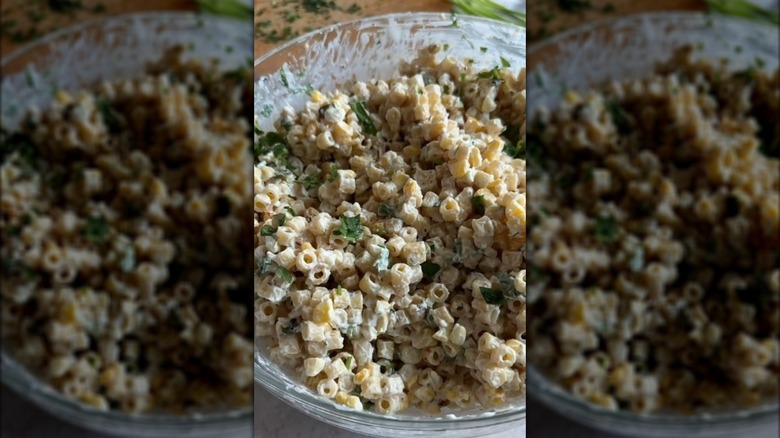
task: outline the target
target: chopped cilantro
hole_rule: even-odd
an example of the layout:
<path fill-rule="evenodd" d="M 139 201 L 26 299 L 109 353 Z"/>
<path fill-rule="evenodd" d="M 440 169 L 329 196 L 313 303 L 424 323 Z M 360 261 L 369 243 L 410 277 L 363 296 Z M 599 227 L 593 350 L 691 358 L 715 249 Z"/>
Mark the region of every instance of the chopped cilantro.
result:
<path fill-rule="evenodd" d="M 260 232 L 261 236 L 271 236 L 275 234 L 277 230 L 278 229 L 269 225 L 266 225 L 262 227 Z"/>
<path fill-rule="evenodd" d="M 360 218 L 359 216 L 349 217 L 342 215 L 340 218 L 341 224 L 341 228 L 333 233 L 344 237 L 348 242 L 355 243 L 361 238 L 363 231 Z"/>
<path fill-rule="evenodd" d="M 497 66 L 493 68 L 494 69 L 484 71 L 477 74 L 478 77 L 484 79 L 490 79 L 496 81 L 498 81 L 502 80 L 500 76 L 500 70 Z"/>
<path fill-rule="evenodd" d="M 305 175 L 299 178 L 298 180 L 307 190 L 319 187 L 322 183 L 322 172 L 318 171 L 309 175 Z"/>

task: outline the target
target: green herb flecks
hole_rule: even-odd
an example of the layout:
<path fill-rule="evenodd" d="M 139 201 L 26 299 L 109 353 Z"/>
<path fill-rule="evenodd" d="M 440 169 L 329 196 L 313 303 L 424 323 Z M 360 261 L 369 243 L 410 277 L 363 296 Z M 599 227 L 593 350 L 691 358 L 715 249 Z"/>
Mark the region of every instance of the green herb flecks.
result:
<path fill-rule="evenodd" d="M 357 243 L 363 234 L 363 230 L 359 216 L 350 217 L 342 215 L 340 217 L 341 225 L 340 229 L 334 232 L 334 234 L 344 237 L 348 242 Z"/>
<path fill-rule="evenodd" d="M 322 183 L 322 172 L 318 171 L 308 175 L 304 175 L 299 178 L 298 181 L 300 183 L 308 190 L 319 187 Z"/>
<path fill-rule="evenodd" d="M 396 209 L 392 204 L 386 203 L 381 203 L 378 208 L 378 217 L 391 218 L 395 217 L 396 213 Z"/>

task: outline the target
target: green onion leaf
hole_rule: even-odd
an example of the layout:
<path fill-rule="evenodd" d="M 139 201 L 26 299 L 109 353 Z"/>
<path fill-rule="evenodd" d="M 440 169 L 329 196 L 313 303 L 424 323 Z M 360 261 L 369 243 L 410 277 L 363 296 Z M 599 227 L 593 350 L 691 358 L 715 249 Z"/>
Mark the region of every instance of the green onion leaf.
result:
<path fill-rule="evenodd" d="M 293 277 L 289 270 L 281 266 L 278 266 L 276 270 L 276 276 L 277 276 L 285 283 L 290 283 L 293 281 Z"/>
<path fill-rule="evenodd" d="M 505 302 L 505 298 L 503 292 L 499 290 L 485 287 L 480 287 L 481 294 L 484 300 L 487 304 L 496 305 L 500 305 Z"/>
<path fill-rule="evenodd" d="M 480 195 L 472 197 L 471 202 L 474 212 L 480 215 L 484 215 L 485 211 L 485 201 L 484 196 Z"/>
<path fill-rule="evenodd" d="M 353 101 L 348 104 L 357 117 L 360 124 L 364 132 L 371 135 L 376 135 L 378 131 L 377 130 L 366 108 L 365 103 L 358 101 Z"/>
<path fill-rule="evenodd" d="M 427 262 L 423 262 L 421 266 L 424 277 L 430 280 L 434 280 L 440 271 L 441 270 L 441 266 L 435 263 L 430 262 L 426 261 Z"/>

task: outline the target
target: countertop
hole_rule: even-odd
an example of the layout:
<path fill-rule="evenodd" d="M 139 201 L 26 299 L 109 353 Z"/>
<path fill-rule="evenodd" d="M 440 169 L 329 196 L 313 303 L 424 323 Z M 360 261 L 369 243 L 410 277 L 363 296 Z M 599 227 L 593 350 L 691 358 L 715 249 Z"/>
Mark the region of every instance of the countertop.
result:
<path fill-rule="evenodd" d="M 255 397 L 254 438 L 369 438 L 364 435 L 348 432 L 318 421 L 290 407 L 260 387 L 256 384 Z M 525 424 L 518 424 L 518 429 L 491 435 L 481 435 L 480 438 L 518 438 L 525 437 Z"/>

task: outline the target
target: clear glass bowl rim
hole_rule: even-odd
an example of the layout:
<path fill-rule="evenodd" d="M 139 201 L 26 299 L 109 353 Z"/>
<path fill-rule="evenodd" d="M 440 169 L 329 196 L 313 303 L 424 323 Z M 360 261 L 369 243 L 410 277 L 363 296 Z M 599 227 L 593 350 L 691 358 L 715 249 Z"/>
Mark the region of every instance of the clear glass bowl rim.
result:
<path fill-rule="evenodd" d="M 67 398 L 48 386 L 45 382 L 32 375 L 34 384 L 29 384 L 21 367 L 3 350 L 0 357 L 0 378 L 3 384 L 10 388 L 21 397 L 46 410 L 54 409 L 60 415 L 72 415 L 80 419 L 92 418 L 100 422 L 105 426 L 121 428 L 123 426 L 139 426 L 149 431 L 157 427 L 172 433 L 177 429 L 197 425 L 217 430 L 222 427 L 233 428 L 250 424 L 253 413 L 251 407 L 216 413 L 201 413 L 185 415 L 145 414 L 132 414 L 115 411 L 102 411 L 88 407 Z M 19 58 L 36 51 L 43 50 L 50 44 L 65 40 L 73 36 L 102 29 L 110 25 L 137 22 L 151 25 L 178 22 L 185 24 L 201 21 L 208 23 L 236 23 L 233 19 L 190 12 L 140 12 L 123 14 L 102 18 L 98 18 L 67 26 L 43 36 L 14 50 L 0 60 L 0 68 L 4 68 Z"/>
<path fill-rule="evenodd" d="M 460 418 L 402 417 L 386 416 L 374 413 L 338 408 L 332 400 L 323 399 L 307 389 L 300 391 L 288 391 L 286 383 L 282 381 L 272 372 L 266 372 L 255 360 L 254 369 L 255 381 L 278 398 L 298 410 L 311 414 L 310 409 L 349 422 L 359 421 L 365 426 L 384 427 L 397 430 L 407 428 L 411 425 L 415 427 L 433 430 L 445 430 L 452 426 L 478 428 L 492 425 L 513 423 L 525 419 L 526 415 L 525 402 L 518 408 L 509 409 L 487 416 L 474 415 Z M 413 12 L 390 14 L 341 22 L 308 33 L 291 40 L 260 56 L 254 63 L 255 70 L 266 61 L 314 38 L 357 25 L 366 24 L 379 25 L 390 22 L 406 25 L 423 25 L 441 27 L 451 27 L 453 18 L 449 13 Z M 461 15 L 457 15 L 458 22 L 474 22 L 515 29 L 517 26 L 490 19 Z M 255 73 L 255 81 L 263 76 Z M 524 37 L 525 29 L 519 27 Z"/>
<path fill-rule="evenodd" d="M 530 361 L 527 370 L 527 392 L 530 398 L 540 400 L 554 410 L 570 415 L 575 414 L 574 418 L 591 417 L 588 423 L 602 421 L 610 423 L 615 427 L 630 427 L 634 426 L 660 429 L 659 434 L 663 434 L 666 429 L 681 429 L 705 426 L 709 428 L 728 427 L 759 426 L 778 418 L 780 414 L 780 403 L 765 403 L 756 407 L 732 412 L 695 415 L 669 414 L 640 414 L 622 411 L 610 411 L 588 403 L 573 396 L 547 378 Z M 532 45 L 528 48 L 527 58 L 532 60 L 536 56 L 553 47 L 569 43 L 585 34 L 594 33 L 621 25 L 621 30 L 629 23 L 650 21 L 656 22 L 689 20 L 703 22 L 707 20 L 739 23 L 750 30 L 757 26 L 780 31 L 780 28 L 759 24 L 743 19 L 698 12 L 651 12 L 647 13 L 632 14 L 601 20 L 572 28 Z"/>

